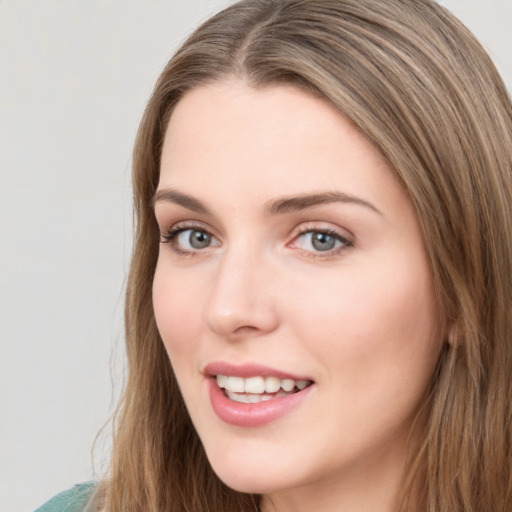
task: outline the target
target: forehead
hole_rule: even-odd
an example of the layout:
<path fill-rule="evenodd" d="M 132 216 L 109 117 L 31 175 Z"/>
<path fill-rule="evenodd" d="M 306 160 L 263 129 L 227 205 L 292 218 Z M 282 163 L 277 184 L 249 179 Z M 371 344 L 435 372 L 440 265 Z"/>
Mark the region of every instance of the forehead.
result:
<path fill-rule="evenodd" d="M 260 197 L 263 202 L 270 196 L 301 194 L 342 188 L 344 192 L 356 195 L 364 195 L 374 202 L 383 188 L 390 189 L 391 195 L 396 195 L 397 181 L 386 160 L 361 132 L 330 103 L 293 87 L 279 85 L 255 89 L 237 79 L 201 86 L 189 91 L 176 106 L 166 130 L 161 161 L 160 188 L 177 187 L 188 193 L 197 193 L 223 196 L 229 183 L 231 201 L 240 196 Z"/>

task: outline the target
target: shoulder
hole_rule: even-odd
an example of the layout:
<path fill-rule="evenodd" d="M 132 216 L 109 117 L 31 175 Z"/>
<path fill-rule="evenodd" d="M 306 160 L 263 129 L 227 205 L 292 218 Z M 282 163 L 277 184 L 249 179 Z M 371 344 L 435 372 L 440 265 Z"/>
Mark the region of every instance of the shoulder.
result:
<path fill-rule="evenodd" d="M 35 512 L 85 512 L 87 503 L 95 488 L 96 484 L 95 482 L 88 482 L 86 483 L 78 484 L 67 490 L 62 492 L 51 499 L 40 507 L 35 510 Z"/>

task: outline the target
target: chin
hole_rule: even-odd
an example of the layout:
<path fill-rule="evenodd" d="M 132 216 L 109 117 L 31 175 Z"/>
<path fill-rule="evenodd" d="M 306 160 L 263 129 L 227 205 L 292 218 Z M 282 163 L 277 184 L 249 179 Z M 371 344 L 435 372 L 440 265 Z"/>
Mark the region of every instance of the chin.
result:
<path fill-rule="evenodd" d="M 282 480 L 282 475 L 276 475 L 275 472 L 268 472 L 260 469 L 258 472 L 245 470 L 240 468 L 237 470 L 233 468 L 217 468 L 213 467 L 214 471 L 222 482 L 233 490 L 244 493 L 253 494 L 270 494 L 289 487 L 291 482 Z"/>
<path fill-rule="evenodd" d="M 301 479 L 299 475 L 292 470 L 301 468 L 296 464 L 284 463 L 283 457 L 276 457 L 270 449 L 260 448 L 252 451 L 246 450 L 241 451 L 230 449 L 223 449 L 217 445 L 213 453 L 206 452 L 213 470 L 222 482 L 229 487 L 239 492 L 255 494 L 268 494 L 292 486 L 294 482 Z M 278 463 L 281 458 L 281 464 Z"/>

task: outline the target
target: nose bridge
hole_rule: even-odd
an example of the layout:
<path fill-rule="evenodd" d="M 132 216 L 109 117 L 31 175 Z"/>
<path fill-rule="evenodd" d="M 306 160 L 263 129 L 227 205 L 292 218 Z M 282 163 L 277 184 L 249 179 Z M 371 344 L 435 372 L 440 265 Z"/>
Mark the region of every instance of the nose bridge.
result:
<path fill-rule="evenodd" d="M 211 330 L 220 336 L 227 337 L 247 332 L 260 333 L 270 332 L 277 326 L 277 320 L 272 290 L 271 268 L 262 251 L 249 240 L 241 240 L 226 249 L 215 275 L 205 313 L 205 320 Z"/>

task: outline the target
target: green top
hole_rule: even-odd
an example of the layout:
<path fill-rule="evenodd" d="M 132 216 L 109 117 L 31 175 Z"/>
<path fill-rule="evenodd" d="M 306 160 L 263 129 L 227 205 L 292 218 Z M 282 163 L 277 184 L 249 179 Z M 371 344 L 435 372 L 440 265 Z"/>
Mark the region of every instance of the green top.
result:
<path fill-rule="evenodd" d="M 70 489 L 60 493 L 34 511 L 36 512 L 86 512 L 86 505 L 96 484 L 95 482 L 86 482 L 88 483 L 77 484 Z"/>

